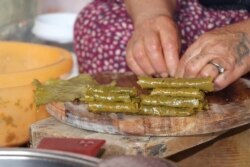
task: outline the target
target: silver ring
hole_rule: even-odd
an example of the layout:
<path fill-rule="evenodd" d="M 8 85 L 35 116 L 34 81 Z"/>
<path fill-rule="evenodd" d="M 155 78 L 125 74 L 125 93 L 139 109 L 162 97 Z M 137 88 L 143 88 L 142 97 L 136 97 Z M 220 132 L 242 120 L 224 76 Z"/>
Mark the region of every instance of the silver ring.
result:
<path fill-rule="evenodd" d="M 225 71 L 225 69 L 218 64 L 213 62 L 209 62 L 209 64 L 214 65 L 212 66 L 216 67 L 217 71 L 218 69 L 219 74 L 226 72 Z"/>

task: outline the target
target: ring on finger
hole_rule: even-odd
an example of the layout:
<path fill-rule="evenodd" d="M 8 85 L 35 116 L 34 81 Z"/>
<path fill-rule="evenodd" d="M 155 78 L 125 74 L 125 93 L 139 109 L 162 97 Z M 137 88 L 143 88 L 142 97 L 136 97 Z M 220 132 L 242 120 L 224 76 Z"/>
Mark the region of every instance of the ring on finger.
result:
<path fill-rule="evenodd" d="M 225 72 L 225 68 L 224 68 L 220 65 L 217 63 L 211 61 L 211 62 L 208 63 L 212 65 L 217 69 L 217 70 L 219 74 L 221 74 Z"/>

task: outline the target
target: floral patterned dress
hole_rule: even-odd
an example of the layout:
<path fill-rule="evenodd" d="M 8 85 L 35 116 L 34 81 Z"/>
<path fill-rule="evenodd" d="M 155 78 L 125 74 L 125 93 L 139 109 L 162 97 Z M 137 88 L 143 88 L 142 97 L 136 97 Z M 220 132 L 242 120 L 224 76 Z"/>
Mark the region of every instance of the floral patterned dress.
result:
<path fill-rule="evenodd" d="M 125 72 L 130 70 L 126 64 L 125 55 L 126 46 L 128 41 L 131 36 L 133 29 L 132 21 L 125 8 L 123 0 L 95 0 L 84 8 L 82 10 L 79 14 L 75 24 L 74 33 L 74 49 L 77 56 L 80 72 L 90 73 L 107 72 Z M 175 18 L 180 30 L 182 37 L 182 53 L 202 34 L 215 28 L 245 20 L 249 18 L 250 14 L 245 10 L 218 10 L 204 7 L 199 4 L 197 0 L 178 0 L 178 5 Z"/>

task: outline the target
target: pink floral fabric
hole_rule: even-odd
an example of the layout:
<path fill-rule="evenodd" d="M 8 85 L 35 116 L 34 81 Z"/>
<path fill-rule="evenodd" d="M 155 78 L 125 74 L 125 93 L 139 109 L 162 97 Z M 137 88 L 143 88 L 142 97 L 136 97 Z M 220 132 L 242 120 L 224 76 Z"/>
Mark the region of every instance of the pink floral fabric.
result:
<path fill-rule="evenodd" d="M 122 0 L 95 0 L 82 10 L 79 15 L 75 24 L 74 35 L 74 49 L 78 58 L 79 68 L 80 72 L 91 73 L 106 72 L 104 71 L 115 72 L 120 72 L 131 71 L 126 64 L 125 56 L 126 52 L 125 52 L 127 43 L 132 33 L 133 29 L 132 21 L 127 12 L 126 11 L 124 4 Z M 176 21 L 179 27 L 182 37 L 182 53 L 201 35 L 205 32 L 209 31 L 217 27 L 220 27 L 247 19 L 250 17 L 249 13 L 244 10 L 218 10 L 205 8 L 199 4 L 197 0 L 178 0 L 178 9 L 176 13 Z"/>

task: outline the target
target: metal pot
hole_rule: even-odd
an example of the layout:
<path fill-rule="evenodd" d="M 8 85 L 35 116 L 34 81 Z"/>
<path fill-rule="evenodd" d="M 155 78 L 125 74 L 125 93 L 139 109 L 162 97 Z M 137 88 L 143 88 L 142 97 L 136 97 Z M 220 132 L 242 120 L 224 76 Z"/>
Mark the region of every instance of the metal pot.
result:
<path fill-rule="evenodd" d="M 11 149 L 0 149 L 0 161 L 1 167 L 55 167 L 155 167 L 153 166 L 162 167 L 176 167 L 175 164 L 167 160 L 156 158 L 151 157 L 135 156 L 120 156 L 102 160 L 95 158 L 78 154 L 71 153 L 65 152 L 48 150 L 34 149 L 25 148 L 21 149 L 9 148 Z"/>
<path fill-rule="evenodd" d="M 23 149 L 0 149 L 0 161 L 1 167 L 54 167 L 97 167 L 100 160 L 95 158 L 80 155 L 76 154 L 63 152 L 47 150 Z"/>

